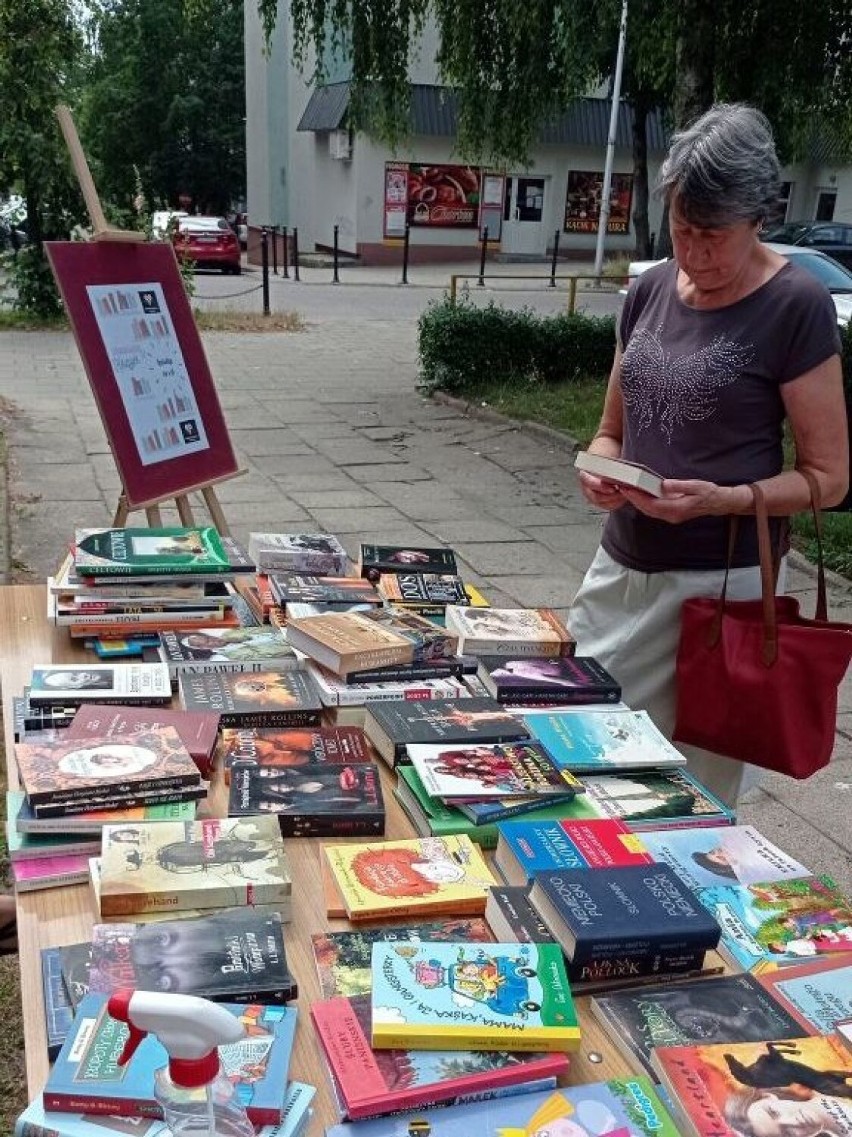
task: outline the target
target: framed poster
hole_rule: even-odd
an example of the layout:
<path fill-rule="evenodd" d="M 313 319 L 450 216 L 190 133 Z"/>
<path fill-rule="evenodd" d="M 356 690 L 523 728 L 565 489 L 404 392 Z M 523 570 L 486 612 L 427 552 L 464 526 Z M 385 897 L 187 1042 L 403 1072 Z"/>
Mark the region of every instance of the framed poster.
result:
<path fill-rule="evenodd" d="M 573 233 L 594 233 L 598 231 L 603 183 L 602 172 L 569 171 L 565 206 L 564 232 Z M 611 177 L 610 194 L 610 212 L 607 225 L 607 234 L 627 234 L 629 230 L 632 195 L 633 174 L 615 173 Z"/>
<path fill-rule="evenodd" d="M 384 237 L 404 237 L 407 218 L 408 198 L 408 163 L 394 163 L 390 162 L 385 164 L 384 215 Z"/>
<path fill-rule="evenodd" d="M 47 242 L 46 248 L 119 472 L 128 506 L 133 509 L 178 495 L 239 472 L 217 393 L 171 243 L 131 243 L 103 242 Z"/>
<path fill-rule="evenodd" d="M 451 164 L 429 164 L 389 162 L 385 164 L 384 211 L 384 236 L 391 237 L 403 235 L 406 221 L 414 228 L 476 228 L 479 222 L 482 176 L 481 170 L 475 167 Z"/>

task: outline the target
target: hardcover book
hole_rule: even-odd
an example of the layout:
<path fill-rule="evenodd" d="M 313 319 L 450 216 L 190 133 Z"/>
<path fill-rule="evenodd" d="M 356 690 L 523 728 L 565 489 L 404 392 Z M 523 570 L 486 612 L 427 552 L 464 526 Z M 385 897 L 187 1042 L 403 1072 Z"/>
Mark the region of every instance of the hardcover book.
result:
<path fill-rule="evenodd" d="M 360 546 L 357 567 L 361 576 L 376 580 L 383 574 L 414 572 L 457 575 L 455 555 L 451 548 L 405 548 L 398 546 L 384 546 L 362 543 Z"/>
<path fill-rule="evenodd" d="M 373 944 L 377 942 L 394 942 L 405 945 L 433 942 L 489 942 L 494 939 L 485 921 L 479 918 L 467 919 L 450 919 L 404 927 L 387 926 L 343 932 L 324 932 L 312 934 L 311 941 L 323 999 L 368 994 L 372 986 L 371 958 Z"/>
<path fill-rule="evenodd" d="M 651 1064 L 651 1052 L 656 1047 L 682 1046 L 695 1043 L 752 1042 L 795 1038 L 802 1034 L 802 1026 L 766 992 L 751 975 L 724 975 L 692 982 L 674 983 L 594 996 L 591 1001 L 592 1012 L 629 1063 L 644 1069 L 654 1078 L 655 1072 Z"/>
<path fill-rule="evenodd" d="M 64 1044 L 45 1085 L 42 1098 L 46 1109 L 66 1112 L 149 1117 L 162 1117 L 161 1109 L 153 1094 L 155 1071 L 168 1062 L 168 1054 L 154 1034 L 146 1034 L 125 1066 L 118 1066 L 118 1059 L 130 1034 L 127 1024 L 112 1018 L 107 1011 L 108 996 L 90 993 L 81 1001 Z M 281 1120 L 297 1013 L 293 1007 L 224 1004 L 244 1025 L 246 1036 L 238 1042 L 219 1047 L 220 1063 L 254 1125 L 276 1124 Z"/>
<path fill-rule="evenodd" d="M 630 1076 L 602 1082 L 563 1087 L 536 1093 L 450 1106 L 429 1112 L 427 1121 L 421 1110 L 366 1121 L 336 1125 L 327 1129 L 325 1137 L 408 1137 L 428 1131 L 429 1137 L 562 1137 L 681 1137 L 651 1080 L 643 1076 Z"/>
<path fill-rule="evenodd" d="M 382 599 L 373 584 L 358 577 L 301 575 L 271 572 L 268 576 L 270 588 L 277 602 L 285 606 L 294 603 L 324 604 L 330 606 L 358 604 L 381 605 Z"/>
<path fill-rule="evenodd" d="M 415 647 L 410 638 L 379 622 L 370 620 L 367 613 L 349 612 L 328 614 L 287 621 L 286 634 L 291 645 L 337 675 L 345 676 L 351 671 L 372 667 L 379 667 L 411 663 L 415 657 Z"/>
<path fill-rule="evenodd" d="M 179 691 L 182 705 L 186 710 L 215 712 L 220 715 L 220 726 L 241 728 L 258 727 L 310 726 L 319 724 L 321 704 L 311 679 L 306 672 L 268 668 L 262 671 L 249 673 L 183 674 L 179 677 Z"/>
<path fill-rule="evenodd" d="M 685 765 L 687 759 L 665 737 L 654 724 L 647 712 L 615 709 L 603 711 L 582 710 L 528 711 L 524 709 L 521 716 L 531 735 L 545 746 L 558 766 L 576 773 L 601 773 L 668 768 Z"/>
<path fill-rule="evenodd" d="M 341 677 L 313 662 L 308 662 L 307 670 L 316 686 L 321 700 L 325 706 L 356 708 L 363 708 L 369 703 L 404 700 L 408 702 L 439 699 L 443 700 L 464 698 L 468 696 L 468 690 L 458 678 L 404 679 L 389 681 L 351 682 L 351 676 Z"/>
<path fill-rule="evenodd" d="M 483 915 L 488 889 L 495 881 L 478 848 L 464 835 L 441 838 L 420 838 L 353 845 L 325 845 L 324 850 L 351 921 L 400 916 L 419 915 L 427 918 L 431 915 Z"/>
<path fill-rule="evenodd" d="M 93 703 L 80 707 L 68 729 L 68 738 L 85 738 L 93 735 L 111 737 L 132 736 L 162 727 L 173 727 L 204 778 L 210 776 L 213 752 L 218 738 L 219 715 L 211 712 L 190 712 L 164 708 L 155 712 L 138 708 L 114 707 Z"/>
<path fill-rule="evenodd" d="M 440 575 L 431 573 L 405 572 L 403 573 L 380 574 L 377 586 L 378 592 L 387 602 L 404 606 L 410 605 L 416 610 L 418 606 L 445 606 L 449 604 L 467 606 L 468 599 L 464 584 L 460 577 L 453 575 Z"/>
<path fill-rule="evenodd" d="M 303 766 L 308 764 L 327 763 L 342 765 L 373 761 L 373 756 L 363 731 L 353 727 L 308 727 L 304 728 L 224 728 L 215 752 L 228 780 L 230 776 L 230 768 L 236 764 L 249 765 L 271 769 Z"/>
<path fill-rule="evenodd" d="M 373 1049 L 370 1045 L 371 1021 L 370 999 L 368 995 L 314 1002 L 311 1007 L 312 1020 L 344 1107 L 344 1118 L 357 1119 L 443 1103 L 454 1104 L 461 1100 L 502 1095 L 503 1091 L 525 1092 L 524 1084 L 542 1078 L 553 1078 L 568 1071 L 568 1060 L 566 1054 L 511 1053 L 507 1051 L 474 1051 Z"/>
<path fill-rule="evenodd" d="M 52 1062 L 57 1057 L 73 1020 L 74 1010 L 62 976 L 60 948 L 42 948 L 40 952 L 43 996 L 48 1057 Z"/>
<path fill-rule="evenodd" d="M 74 570 L 79 577 L 96 576 L 229 572 L 230 561 L 218 532 L 212 527 L 78 529 L 75 533 Z"/>
<path fill-rule="evenodd" d="M 485 918 L 498 940 L 504 942 L 533 943 L 554 943 L 555 941 L 537 910 L 529 903 L 529 888 L 512 886 L 503 888 L 497 887 L 490 889 L 486 905 Z"/>
<path fill-rule="evenodd" d="M 619 702 L 621 698 L 621 687 L 596 659 L 589 657 L 572 656 L 507 658 L 499 656 L 481 656 L 477 673 L 489 695 L 504 703 L 523 704 L 575 705 Z"/>
<path fill-rule="evenodd" d="M 756 976 L 757 980 L 772 997 L 795 1018 L 802 1028 L 800 1032 L 830 1034 L 839 1022 L 852 1019 L 852 959 L 841 957 L 814 959 L 800 965 L 790 966 Z"/>
<path fill-rule="evenodd" d="M 397 944 L 375 943 L 372 950 L 371 1045 L 377 1048 L 440 1050 L 484 1049 L 563 1051 L 578 1049 L 580 1033 L 561 950 L 556 944 L 495 943 L 475 946 L 459 943 L 432 943 L 410 950 Z"/>
<path fill-rule="evenodd" d="M 291 877 L 277 818 L 260 816 L 247 819 L 209 819 L 182 824 L 168 823 L 104 827 L 100 882 L 100 910 L 103 917 L 131 916 L 138 912 L 235 907 L 240 906 L 290 904 Z"/>
<path fill-rule="evenodd" d="M 267 626 L 211 629 L 181 633 L 166 630 L 160 633 L 161 644 L 160 655 L 168 667 L 172 680 L 185 673 L 199 674 L 224 671 L 243 672 L 263 671 L 270 667 L 283 670 L 295 670 L 301 668 L 301 662 L 281 631 Z"/>
<path fill-rule="evenodd" d="M 365 733 L 384 760 L 393 767 L 404 755 L 409 744 L 434 744 L 451 742 L 492 744 L 527 739 L 530 733 L 516 716 L 494 700 L 486 698 L 467 698 L 458 700 L 437 700 L 429 702 L 389 701 L 368 704 L 365 725 Z"/>
<path fill-rule="evenodd" d="M 573 796 L 581 786 L 573 777 L 560 772 L 547 752 L 540 744 L 521 741 L 513 743 L 469 745 L 442 744 L 434 745 L 413 744 L 407 745 L 407 754 L 428 793 L 448 801 L 481 798 L 497 799 L 509 797 L 549 797 Z"/>
<path fill-rule="evenodd" d="M 84 702 L 111 703 L 124 703 L 132 705 L 149 705 L 168 704 L 171 699 L 171 685 L 167 667 L 162 663 L 124 663 L 117 664 L 93 664 L 83 667 L 73 664 L 38 665 L 33 668 L 28 699 L 33 706 L 51 705 L 78 706 Z"/>
<path fill-rule="evenodd" d="M 540 871 L 590 867 L 595 868 L 654 863 L 654 859 L 638 836 L 634 835 L 624 823 L 615 819 L 563 820 L 536 818 L 509 820 L 499 825 L 497 849 L 494 861 L 504 880 L 510 885 L 525 886 L 531 883 L 535 874 Z"/>
<path fill-rule="evenodd" d="M 385 813 L 378 768 L 372 763 L 354 763 L 350 765 L 315 764 L 285 768 L 234 766 L 231 770 L 228 812 L 230 817 L 245 817 L 261 814 L 277 817 L 283 837 L 330 837 L 383 835 L 385 825 Z"/>
<path fill-rule="evenodd" d="M 574 641 L 564 623 L 551 608 L 481 608 L 450 605 L 446 607 L 446 627 L 458 636 L 458 652 L 480 656 L 529 656 L 550 657 L 573 654 Z"/>
<path fill-rule="evenodd" d="M 253 532 L 249 534 L 248 552 L 260 572 L 279 572 L 328 576 L 345 576 L 348 565 L 348 556 L 338 538 L 330 534 L 277 533 L 272 532 Z"/>
<path fill-rule="evenodd" d="M 298 997 L 297 984 L 288 969 L 280 914 L 246 907 L 211 912 L 205 916 L 147 924 L 117 923 L 93 925 L 89 990 L 107 995 L 122 987 L 148 991 L 189 994 L 217 1001 L 237 1003 L 260 1002 L 267 1004 L 285 1003 Z"/>

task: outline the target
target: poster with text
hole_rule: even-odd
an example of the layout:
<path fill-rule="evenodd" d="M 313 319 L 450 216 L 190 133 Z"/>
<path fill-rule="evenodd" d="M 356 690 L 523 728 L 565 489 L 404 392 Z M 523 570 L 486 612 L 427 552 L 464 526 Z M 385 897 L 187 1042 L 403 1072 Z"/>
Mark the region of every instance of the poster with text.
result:
<path fill-rule="evenodd" d="M 564 231 L 570 233 L 598 233 L 603 183 L 603 174 L 599 172 L 569 171 L 566 200 Z M 610 212 L 607 225 L 607 234 L 627 234 L 629 230 L 632 199 L 632 174 L 616 173 L 612 175 L 610 190 Z"/>
<path fill-rule="evenodd" d="M 407 221 L 413 228 L 476 228 L 479 217 L 482 178 L 480 169 L 471 166 L 450 164 L 388 163 L 386 167 L 385 198 L 386 227 L 390 221 L 389 210 L 405 203 Z M 406 180 L 403 200 L 400 176 L 404 170 Z"/>

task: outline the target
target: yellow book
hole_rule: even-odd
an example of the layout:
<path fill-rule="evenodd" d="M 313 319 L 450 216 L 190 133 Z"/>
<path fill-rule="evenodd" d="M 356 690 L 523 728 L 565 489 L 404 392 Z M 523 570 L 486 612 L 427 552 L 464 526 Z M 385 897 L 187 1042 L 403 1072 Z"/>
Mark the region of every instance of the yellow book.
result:
<path fill-rule="evenodd" d="M 351 921 L 412 915 L 482 915 L 484 911 L 489 888 L 497 884 L 479 849 L 467 835 L 453 835 L 440 838 L 420 838 L 363 844 L 326 845 L 325 853 Z"/>

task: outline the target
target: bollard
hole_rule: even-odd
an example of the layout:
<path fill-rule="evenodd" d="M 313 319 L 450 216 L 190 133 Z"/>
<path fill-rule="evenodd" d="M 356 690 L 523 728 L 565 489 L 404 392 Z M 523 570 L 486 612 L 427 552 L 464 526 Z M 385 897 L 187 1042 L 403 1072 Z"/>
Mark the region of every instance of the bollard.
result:
<path fill-rule="evenodd" d="M 570 279 L 569 290 L 569 299 L 568 308 L 569 314 L 574 314 L 576 305 L 577 281 L 577 277 L 573 275 Z"/>
<path fill-rule="evenodd" d="M 410 224 L 406 222 L 404 233 L 403 248 L 403 256 L 402 281 L 403 285 L 408 283 L 408 268 L 409 258 L 410 236 Z"/>
<path fill-rule="evenodd" d="M 292 237 L 292 255 L 293 277 L 295 281 L 300 281 L 299 258 L 298 233 L 298 229 L 294 226 Z"/>
<path fill-rule="evenodd" d="M 288 230 L 287 226 L 282 226 L 282 274 L 285 279 L 289 279 L 288 262 Z"/>
<path fill-rule="evenodd" d="M 266 228 L 263 228 L 261 233 L 262 276 L 263 315 L 270 316 L 269 287 L 269 267 L 268 244 L 268 234 Z"/>
<path fill-rule="evenodd" d="M 272 225 L 270 228 L 272 236 L 272 270 L 274 275 L 278 276 L 277 253 L 277 225 Z"/>
<path fill-rule="evenodd" d="M 477 282 L 478 286 L 484 286 L 485 265 L 489 233 L 488 226 L 485 226 L 482 231 L 481 240 L 481 250 L 479 276 Z"/>
<path fill-rule="evenodd" d="M 333 230 L 333 283 L 339 284 L 339 267 L 338 263 L 339 251 L 339 226 L 335 223 Z"/>
<path fill-rule="evenodd" d="M 556 285 L 556 274 L 560 235 L 560 231 L 557 229 L 554 234 L 554 241 L 551 268 L 551 276 L 549 286 L 555 289 Z"/>

